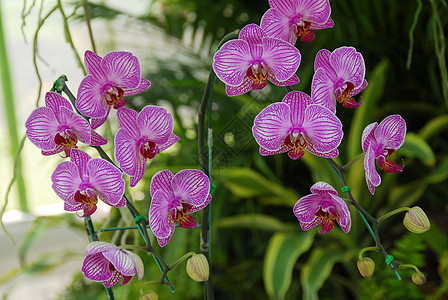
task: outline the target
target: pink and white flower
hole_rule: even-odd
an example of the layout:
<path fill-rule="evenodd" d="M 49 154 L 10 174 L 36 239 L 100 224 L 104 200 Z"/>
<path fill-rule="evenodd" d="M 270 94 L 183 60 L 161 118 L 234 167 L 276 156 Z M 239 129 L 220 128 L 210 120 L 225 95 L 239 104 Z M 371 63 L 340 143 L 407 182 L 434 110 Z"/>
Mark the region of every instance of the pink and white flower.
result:
<path fill-rule="evenodd" d="M 334 23 L 330 16 L 331 10 L 329 0 L 316 0 L 312 1 L 306 0 L 269 0 L 270 8 L 263 16 L 261 22 L 261 28 L 270 36 L 282 39 L 294 45 L 299 37 L 304 42 L 312 41 L 315 37 L 313 30 L 318 30 L 333 27 Z"/>
<path fill-rule="evenodd" d="M 53 92 L 47 92 L 45 96 L 45 101 L 46 107 L 39 107 L 34 110 L 26 121 L 25 125 L 27 129 L 26 134 L 32 143 L 42 150 L 42 155 L 52 155 L 64 151 L 66 157 L 70 157 L 70 152 L 72 148 L 77 148 L 78 141 L 94 146 L 103 145 L 107 143 L 105 139 L 91 129 L 90 124 L 81 116 L 75 113 L 69 101 L 58 94 Z"/>
<path fill-rule="evenodd" d="M 362 136 L 362 148 L 365 154 L 364 161 L 364 165 L 366 181 L 370 192 L 373 195 L 375 191 L 375 187 L 379 186 L 381 182 L 381 178 L 376 170 L 375 163 L 383 170 L 390 173 L 401 172 L 405 166 L 400 166 L 393 161 L 389 160 L 390 155 L 400 148 L 404 143 L 406 132 L 406 121 L 399 115 L 390 115 L 383 120 L 378 126 L 377 122 L 370 124 L 364 129 Z"/>
<path fill-rule="evenodd" d="M 116 159 L 124 173 L 131 177 L 130 182 L 131 187 L 135 186 L 142 178 L 145 171 L 147 160 L 153 158 L 159 153 L 167 149 L 180 139 L 173 132 L 173 117 L 164 108 L 150 105 L 148 105 L 139 113 L 131 109 L 124 107 L 120 108 L 117 113 L 120 128 L 115 137 L 115 155 Z"/>
<path fill-rule="evenodd" d="M 187 228 L 193 228 L 197 225 L 190 214 L 198 211 L 207 206 L 211 200 L 209 179 L 202 171 L 198 170 L 189 169 L 183 170 L 174 175 L 169 170 L 163 170 L 156 173 L 151 180 L 150 191 L 152 199 L 149 211 L 149 219 L 150 227 L 157 239 L 160 246 L 163 247 L 169 242 L 174 232 L 177 221 L 180 227 Z"/>
<path fill-rule="evenodd" d="M 320 50 L 316 56 L 314 68 L 315 72 L 312 82 L 312 90 L 311 97 L 316 104 L 322 105 L 328 108 L 335 113 L 336 111 L 336 101 L 343 104 L 345 108 L 356 108 L 363 103 L 357 103 L 352 97 L 361 92 L 367 85 L 367 81 L 364 79 L 365 75 L 365 66 L 363 56 L 352 47 L 340 47 L 331 52 L 325 49 Z"/>
<path fill-rule="evenodd" d="M 241 31 L 238 39 L 226 42 L 214 56 L 213 68 L 218 78 L 226 84 L 226 91 L 228 96 L 234 96 L 243 94 L 253 89 L 261 89 L 265 87 L 267 79 L 278 86 L 287 86 L 296 84 L 300 81 L 295 73 L 299 66 L 301 58 L 300 51 L 287 42 L 273 37 L 269 37 L 258 25 L 251 24 L 244 27 Z"/>
<path fill-rule="evenodd" d="M 123 279 L 121 286 L 129 282 L 132 277 L 137 274 L 138 279 L 141 280 L 144 274 L 144 266 L 140 257 L 133 253 L 125 249 L 121 249 L 115 245 L 106 242 L 94 241 L 87 245 L 85 252 L 87 255 L 83 262 L 82 271 L 87 278 L 93 281 L 102 282 L 105 287 L 113 286 Z"/>
<path fill-rule="evenodd" d="M 319 231 L 322 235 L 328 232 L 333 228 L 335 220 L 344 232 L 349 233 L 351 226 L 351 219 L 350 212 L 344 200 L 339 197 L 336 190 L 330 185 L 324 182 L 317 182 L 310 189 L 312 193 L 299 199 L 294 206 L 293 211 L 298 220 L 300 221 L 300 225 L 303 230 L 308 230 L 321 224 Z"/>
<path fill-rule="evenodd" d="M 300 158 L 305 154 L 304 148 L 315 155 L 322 157 L 334 157 L 338 156 L 338 147 L 343 137 L 342 124 L 340 120 L 328 109 L 319 105 L 315 105 L 307 94 L 298 91 L 294 91 L 287 94 L 281 102 L 274 103 L 265 108 L 257 115 L 254 121 L 253 134 L 257 142 L 260 146 L 260 155 L 270 155 L 287 152 L 290 158 L 295 160 Z"/>
<path fill-rule="evenodd" d="M 93 159 L 86 153 L 78 149 L 71 149 L 71 161 L 65 161 L 60 163 L 52 175 L 53 188 L 56 193 L 65 203 L 64 210 L 69 211 L 76 211 L 83 210 L 83 214 L 79 217 L 86 217 L 92 215 L 97 209 L 98 198 L 108 205 L 116 207 L 123 207 L 127 201 L 123 198 L 125 183 L 122 177 L 120 170 L 104 159 L 98 158 Z"/>
<path fill-rule="evenodd" d="M 106 120 L 112 107 L 116 109 L 128 103 L 123 97 L 140 93 L 147 89 L 150 85 L 149 81 L 141 77 L 141 71 L 138 59 L 129 52 L 109 52 L 102 58 L 96 54 L 90 51 L 86 51 L 84 61 L 88 75 L 82 80 L 78 92 L 76 106 L 80 112 L 84 115 L 92 118 L 91 125 L 94 129 L 102 125 Z"/>

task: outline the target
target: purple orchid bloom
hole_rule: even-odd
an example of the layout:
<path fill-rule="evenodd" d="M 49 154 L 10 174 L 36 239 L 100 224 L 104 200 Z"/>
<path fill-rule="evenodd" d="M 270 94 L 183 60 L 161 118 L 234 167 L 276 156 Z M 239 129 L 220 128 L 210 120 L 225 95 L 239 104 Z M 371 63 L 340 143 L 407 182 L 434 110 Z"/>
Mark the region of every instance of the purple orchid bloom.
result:
<path fill-rule="evenodd" d="M 282 102 L 273 103 L 260 112 L 256 117 L 254 121 L 253 134 L 257 142 L 260 146 L 260 155 L 270 155 L 287 152 L 290 158 L 295 160 L 301 158 L 305 153 L 303 149 L 307 150 L 313 154 L 322 157 L 334 157 L 338 156 L 338 147 L 343 137 L 342 124 L 340 120 L 328 109 L 319 105 L 315 105 L 307 94 L 297 91 L 292 91 L 285 96 Z"/>
<path fill-rule="evenodd" d="M 172 145 L 180 139 L 173 132 L 173 116 L 164 109 L 165 108 L 148 105 L 139 113 L 131 109 L 124 107 L 120 108 L 117 113 L 120 128 L 115 137 L 115 155 L 116 159 L 124 173 L 131 177 L 130 182 L 131 187 L 135 186 L 142 178 L 145 170 L 147 159 L 151 159 Z"/>
<path fill-rule="evenodd" d="M 105 287 L 109 287 L 113 286 L 123 279 L 121 286 L 126 285 L 136 273 L 139 280 L 143 279 L 144 271 L 144 266 L 140 257 L 133 253 L 125 249 L 121 249 L 115 245 L 106 242 L 98 241 L 94 241 L 87 245 L 85 252 L 87 255 L 83 262 L 82 271 L 84 273 L 85 277 L 93 281 L 102 282 Z"/>
<path fill-rule="evenodd" d="M 243 94 L 253 89 L 263 89 L 266 85 L 266 79 L 278 86 L 287 86 L 296 84 L 300 81 L 295 73 L 299 66 L 301 58 L 299 50 L 288 43 L 282 40 L 268 36 L 258 25 L 251 24 L 244 27 L 239 34 L 239 39 L 227 41 L 214 56 L 213 68 L 218 78 L 226 84 L 226 91 L 228 96 L 234 96 Z"/>
<path fill-rule="evenodd" d="M 330 4 L 328 0 L 318 0 L 314 1 L 302 0 L 269 0 L 270 8 L 263 16 L 261 22 L 261 27 L 269 35 L 286 41 L 294 45 L 299 37 L 303 41 L 307 42 L 312 41 L 315 37 L 313 30 L 319 30 L 333 27 L 334 23 L 330 16 L 331 12 Z"/>
<path fill-rule="evenodd" d="M 362 149 L 365 154 L 364 161 L 365 176 L 369 191 L 373 195 L 375 191 L 375 187 L 379 186 L 381 182 L 381 178 L 376 170 L 375 163 L 383 170 L 390 173 L 401 172 L 405 166 L 400 166 L 394 162 L 388 159 L 390 155 L 400 148 L 404 143 L 406 132 L 406 121 L 399 115 L 390 115 L 383 120 L 379 125 L 375 122 L 367 126 L 364 130 L 362 136 Z"/>
<path fill-rule="evenodd" d="M 88 117 L 92 117 L 91 125 L 94 129 L 102 125 L 106 120 L 112 107 L 117 109 L 127 103 L 123 97 L 140 93 L 147 89 L 150 85 L 149 81 L 141 77 L 141 71 L 137 57 L 128 52 L 110 52 L 102 58 L 96 54 L 90 51 L 86 51 L 84 60 L 88 75 L 82 80 L 78 92 L 76 106 L 81 113 Z"/>
<path fill-rule="evenodd" d="M 70 157 L 70 152 L 72 148 L 77 148 L 77 142 L 80 141 L 89 145 L 96 146 L 107 144 L 107 140 L 102 137 L 91 129 L 90 124 L 81 116 L 75 113 L 70 102 L 55 92 L 47 92 L 45 96 L 45 101 L 46 107 L 38 107 L 33 111 L 27 120 L 25 125 L 27 129 L 26 133 L 31 142 L 41 149 L 43 155 L 52 155 L 64 151 L 66 157 Z"/>
<path fill-rule="evenodd" d="M 176 223 L 179 222 L 179 226 L 185 228 L 193 228 L 197 225 L 190 214 L 206 207 L 211 200 L 210 189 L 210 182 L 208 178 L 202 171 L 198 170 L 189 169 L 183 170 L 174 175 L 169 170 L 163 170 L 156 173 L 152 178 L 150 188 L 150 192 L 152 199 L 149 211 L 149 221 L 151 230 L 157 238 L 158 242 L 161 247 L 165 246 L 171 238 L 174 232 Z"/>
<path fill-rule="evenodd" d="M 52 175 L 53 188 L 58 196 L 65 202 L 64 209 L 67 211 L 76 211 L 83 210 L 83 215 L 79 217 L 85 217 L 89 216 L 95 212 L 97 208 L 98 198 L 110 206 L 118 207 L 122 207 L 127 203 L 123 196 L 125 185 L 120 170 L 104 159 L 98 158 L 93 159 L 86 153 L 78 149 L 72 149 L 71 154 L 71 161 L 65 161 L 60 163 Z"/>
<path fill-rule="evenodd" d="M 325 49 L 320 50 L 316 56 L 314 69 L 315 71 L 312 82 L 312 91 L 311 96 L 314 102 L 328 108 L 335 113 L 336 111 L 336 101 L 343 104 L 345 108 L 356 108 L 363 103 L 357 103 L 352 97 L 358 94 L 367 86 L 367 82 L 364 78 L 365 74 L 365 66 L 363 56 L 352 47 L 340 47 L 331 52 Z"/>
<path fill-rule="evenodd" d="M 321 224 L 321 228 L 319 229 L 319 233 L 324 234 L 330 231 L 334 225 L 335 220 L 346 234 L 351 230 L 351 221 L 350 212 L 344 200 L 339 197 L 336 190 L 330 185 L 324 182 L 317 182 L 310 189 L 312 193 L 299 199 L 294 206 L 293 211 L 300 223 L 302 230 L 308 230 Z"/>

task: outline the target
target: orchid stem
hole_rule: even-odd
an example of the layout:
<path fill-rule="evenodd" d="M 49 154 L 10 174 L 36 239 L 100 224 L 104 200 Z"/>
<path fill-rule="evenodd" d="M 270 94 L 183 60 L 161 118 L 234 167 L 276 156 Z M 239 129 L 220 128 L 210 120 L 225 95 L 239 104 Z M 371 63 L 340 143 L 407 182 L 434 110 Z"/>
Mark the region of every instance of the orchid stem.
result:
<path fill-rule="evenodd" d="M 377 223 L 378 221 L 378 225 L 379 224 L 383 221 L 392 216 L 398 213 L 405 211 L 409 211 L 411 209 L 408 207 L 402 207 L 389 212 L 382 216 L 378 218 Z"/>
<path fill-rule="evenodd" d="M 351 193 L 351 191 L 349 188 L 345 190 L 347 197 L 351 200 L 350 204 L 354 206 L 360 214 L 365 224 L 373 238 L 375 242 L 375 245 L 385 258 L 388 263 L 391 267 L 398 279 L 401 280 L 400 276 L 396 270 L 400 265 L 395 259 L 391 259 L 390 262 L 388 261 L 391 256 L 384 248 L 381 243 L 378 230 L 378 220 L 372 216 L 362 207 L 357 203 Z M 344 187 L 348 187 L 346 180 L 344 176 L 345 169 L 334 161 L 333 159 L 327 157 L 327 160 L 332 167 L 336 174 L 340 182 Z M 354 159 L 359 159 L 358 157 Z M 369 224 L 370 221 L 371 227 Z"/>

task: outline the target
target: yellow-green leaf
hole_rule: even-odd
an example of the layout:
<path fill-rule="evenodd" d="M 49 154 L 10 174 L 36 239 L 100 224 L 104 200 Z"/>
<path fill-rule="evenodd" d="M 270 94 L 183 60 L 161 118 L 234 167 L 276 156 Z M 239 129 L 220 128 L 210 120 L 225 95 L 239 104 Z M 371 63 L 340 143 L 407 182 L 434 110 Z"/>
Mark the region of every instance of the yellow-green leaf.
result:
<path fill-rule="evenodd" d="M 245 228 L 254 229 L 258 229 L 272 231 L 287 231 L 288 227 L 282 222 L 276 218 L 268 215 L 258 214 L 243 214 L 245 215 L 240 215 L 222 218 L 218 221 L 218 227 L 221 229 Z"/>
<path fill-rule="evenodd" d="M 408 132 L 406 135 L 405 141 L 403 145 L 400 149 L 400 153 L 406 156 L 410 157 L 414 157 L 419 159 L 425 164 L 432 167 L 435 163 L 435 157 L 434 153 L 431 148 L 428 144 L 423 138 L 416 134 L 412 132 Z"/>

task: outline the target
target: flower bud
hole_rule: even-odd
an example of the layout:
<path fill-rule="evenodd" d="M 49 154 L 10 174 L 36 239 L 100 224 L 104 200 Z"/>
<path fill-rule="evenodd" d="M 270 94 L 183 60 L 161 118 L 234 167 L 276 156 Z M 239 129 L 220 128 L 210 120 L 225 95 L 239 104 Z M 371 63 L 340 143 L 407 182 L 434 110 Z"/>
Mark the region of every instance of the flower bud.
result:
<path fill-rule="evenodd" d="M 423 273 L 419 272 L 417 272 L 412 275 L 412 280 L 414 284 L 419 285 L 425 285 L 426 283 L 426 278 Z"/>
<path fill-rule="evenodd" d="M 410 231 L 416 233 L 420 233 L 418 234 L 425 232 L 430 229 L 430 223 L 428 218 L 425 213 L 420 207 L 416 206 L 414 206 L 407 212 L 403 220 L 403 223 L 406 228 Z"/>
<path fill-rule="evenodd" d="M 144 294 L 140 296 L 139 300 L 157 300 L 159 299 L 158 294 L 154 291 L 150 290 L 148 291 Z"/>
<path fill-rule="evenodd" d="M 357 266 L 360 273 L 363 277 L 368 277 L 372 276 L 373 273 L 375 268 L 375 264 L 373 260 L 367 257 L 357 262 Z"/>
<path fill-rule="evenodd" d="M 202 254 L 196 254 L 189 258 L 187 262 L 186 271 L 190 278 L 196 281 L 200 282 L 208 280 L 209 276 L 209 265 L 206 257 Z"/>

